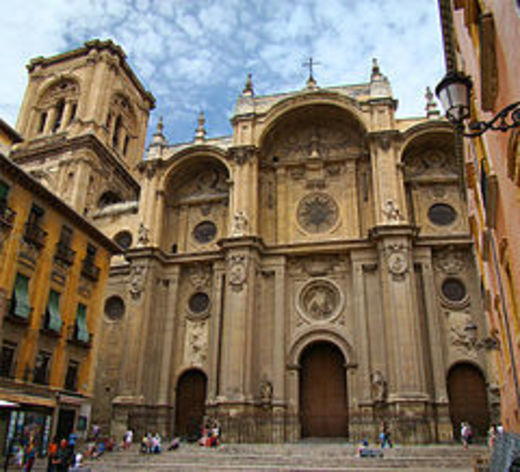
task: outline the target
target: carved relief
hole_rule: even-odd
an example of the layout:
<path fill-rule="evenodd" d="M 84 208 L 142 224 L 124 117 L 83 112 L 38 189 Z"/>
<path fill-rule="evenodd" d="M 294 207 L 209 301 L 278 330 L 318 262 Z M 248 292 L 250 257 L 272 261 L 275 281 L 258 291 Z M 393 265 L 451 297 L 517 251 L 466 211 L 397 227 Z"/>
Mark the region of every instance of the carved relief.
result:
<path fill-rule="evenodd" d="M 447 154 L 436 150 L 422 154 L 418 154 L 407 160 L 405 169 L 406 177 L 409 178 L 420 176 L 449 175 L 457 175 L 457 171 L 456 164 L 454 159 L 449 159 Z"/>
<path fill-rule="evenodd" d="M 446 274 L 451 275 L 457 274 L 461 272 L 464 268 L 465 264 L 464 259 L 464 254 L 462 251 L 458 250 L 452 245 L 444 248 L 437 252 L 434 262 L 434 266 Z"/>
<path fill-rule="evenodd" d="M 390 244 L 386 249 L 388 270 L 392 275 L 393 280 L 404 280 L 404 278 L 409 269 L 409 266 L 407 254 L 407 248 L 402 244 Z"/>
<path fill-rule="evenodd" d="M 243 236 L 247 234 L 249 225 L 248 219 L 244 211 L 240 211 L 242 210 L 236 212 L 233 218 L 233 223 L 232 236 L 238 237 Z"/>
<path fill-rule="evenodd" d="M 229 152 L 233 159 L 236 164 L 241 165 L 251 160 L 254 156 L 255 151 L 255 147 L 251 146 L 242 146 L 238 147 L 230 148 Z"/>
<path fill-rule="evenodd" d="M 263 407 L 265 408 L 269 407 L 272 403 L 273 397 L 273 386 L 271 382 L 264 376 L 264 377 L 260 385 L 260 401 Z"/>
<path fill-rule="evenodd" d="M 141 222 L 138 229 L 138 233 L 137 244 L 135 244 L 139 247 L 145 246 L 150 242 L 149 237 L 149 229 Z"/>
<path fill-rule="evenodd" d="M 384 205 L 382 211 L 386 218 L 386 222 L 390 224 L 398 224 L 404 219 L 397 205 L 389 198 Z"/>
<path fill-rule="evenodd" d="M 311 233 L 321 233 L 330 230 L 336 223 L 338 219 L 339 213 L 338 207 L 334 199 L 329 195 L 325 193 L 316 193 L 307 194 L 299 203 L 297 211 L 297 218 L 299 223 L 302 228 Z"/>
<path fill-rule="evenodd" d="M 188 268 L 188 276 L 189 280 L 193 287 L 197 289 L 202 289 L 208 287 L 211 280 L 212 274 L 212 269 L 210 265 L 202 263 L 196 263 Z"/>
<path fill-rule="evenodd" d="M 459 311 L 447 311 L 449 328 L 449 340 L 452 347 L 461 351 L 467 354 L 475 353 L 477 342 L 474 330 L 467 329 L 472 323 L 470 314 Z"/>
<path fill-rule="evenodd" d="M 129 291 L 132 299 L 137 300 L 140 298 L 142 293 L 144 289 L 145 282 L 146 270 L 145 266 L 141 265 L 133 265 L 130 272 L 129 281 Z"/>
<path fill-rule="evenodd" d="M 207 358 L 208 344 L 208 326 L 207 321 L 188 321 L 186 325 L 186 331 L 184 355 L 185 363 L 191 365 L 203 365 Z"/>
<path fill-rule="evenodd" d="M 324 276 L 331 273 L 339 273 L 347 269 L 348 259 L 345 255 L 311 255 L 310 256 L 295 258 L 291 258 L 288 263 L 288 267 L 291 274 L 296 275 L 306 275 L 314 277 L 319 276 Z"/>
<path fill-rule="evenodd" d="M 247 256 L 243 254 L 232 254 L 228 260 L 228 276 L 229 282 L 231 286 L 234 291 L 241 291 L 247 279 Z"/>
<path fill-rule="evenodd" d="M 317 279 L 309 282 L 299 291 L 297 305 L 300 311 L 305 317 L 311 321 L 331 321 L 339 312 L 343 303 L 343 297 L 337 286 L 327 279 Z"/>

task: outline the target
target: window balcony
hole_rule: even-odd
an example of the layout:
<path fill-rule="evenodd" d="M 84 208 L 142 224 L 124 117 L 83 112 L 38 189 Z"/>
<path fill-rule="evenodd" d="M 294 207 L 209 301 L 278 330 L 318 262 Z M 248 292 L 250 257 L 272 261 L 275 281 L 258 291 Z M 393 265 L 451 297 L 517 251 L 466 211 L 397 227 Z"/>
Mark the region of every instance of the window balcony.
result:
<path fill-rule="evenodd" d="M 14 324 L 23 325 L 29 325 L 33 309 L 31 306 L 28 316 L 22 316 L 18 315 L 14 309 L 12 301 L 14 299 L 8 299 L 6 305 L 10 307 L 5 314 L 4 319 Z"/>
<path fill-rule="evenodd" d="M 61 328 L 58 330 L 52 329 L 49 325 L 49 324 L 46 320 L 45 313 L 42 318 L 43 318 L 43 321 L 40 328 L 40 332 L 43 334 L 52 338 L 59 338 L 61 335 Z"/>
<path fill-rule="evenodd" d="M 5 228 L 11 229 L 13 225 L 14 219 L 16 215 L 16 212 L 7 206 L 5 202 L 0 202 L 0 227 Z"/>
<path fill-rule="evenodd" d="M 92 280 L 93 281 L 98 281 L 100 273 L 100 268 L 96 266 L 92 260 L 88 259 L 84 259 L 82 262 L 81 275 L 88 279 Z"/>
<path fill-rule="evenodd" d="M 47 232 L 38 225 L 34 223 L 26 223 L 24 232 L 23 237 L 27 242 L 36 246 L 39 250 L 45 245 L 45 241 L 47 236 Z"/>
<path fill-rule="evenodd" d="M 73 264 L 76 252 L 71 249 L 67 246 L 59 242 L 56 245 L 56 250 L 54 255 L 54 259 L 65 264 L 69 266 Z"/>

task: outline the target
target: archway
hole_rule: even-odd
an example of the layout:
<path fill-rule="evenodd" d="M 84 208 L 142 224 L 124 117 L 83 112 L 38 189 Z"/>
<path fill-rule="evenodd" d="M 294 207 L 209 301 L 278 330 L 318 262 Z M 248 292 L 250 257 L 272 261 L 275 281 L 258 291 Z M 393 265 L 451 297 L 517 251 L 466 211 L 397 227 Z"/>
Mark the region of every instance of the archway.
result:
<path fill-rule="evenodd" d="M 469 422 L 475 435 L 485 437 L 489 426 L 489 413 L 487 401 L 486 387 L 485 380 L 480 370 L 472 364 L 466 363 L 458 363 L 449 370 L 447 381 L 450 410 L 450 416 L 454 431 L 454 437 L 460 439 L 460 424 L 463 420 Z"/>
<path fill-rule="evenodd" d="M 205 412 L 206 391 L 207 385 L 207 378 L 205 374 L 199 370 L 194 369 L 184 372 L 178 380 L 176 394 L 176 405 L 175 434 L 179 436 L 194 440 L 197 439 Z"/>
<path fill-rule="evenodd" d="M 321 341 L 310 344 L 303 352 L 300 358 L 300 416 L 302 437 L 344 437 L 348 435 L 348 406 L 346 384 L 346 363 L 343 355 L 339 349 L 333 344 Z"/>

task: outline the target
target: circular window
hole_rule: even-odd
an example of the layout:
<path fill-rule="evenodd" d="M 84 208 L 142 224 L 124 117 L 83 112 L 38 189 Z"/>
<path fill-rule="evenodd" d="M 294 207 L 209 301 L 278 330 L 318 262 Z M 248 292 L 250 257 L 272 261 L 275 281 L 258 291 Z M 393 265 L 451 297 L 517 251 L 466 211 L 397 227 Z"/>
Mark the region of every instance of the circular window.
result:
<path fill-rule="evenodd" d="M 457 214 L 454 208 L 447 204 L 439 203 L 441 204 L 433 204 L 428 211 L 428 217 L 430 221 L 437 225 L 448 225 L 454 222 L 456 218 Z"/>
<path fill-rule="evenodd" d="M 114 241 L 122 248 L 126 250 L 127 249 L 131 246 L 132 242 L 132 236 L 130 232 L 126 231 L 122 231 L 118 233 L 117 233 L 115 237 L 114 236 Z"/>
<path fill-rule="evenodd" d="M 305 230 L 312 233 L 320 233 L 330 230 L 334 225 L 338 218 L 338 208 L 336 203 L 332 197 L 324 193 L 314 193 L 306 196 L 301 200 L 298 206 L 297 215 L 298 221 Z"/>
<path fill-rule="evenodd" d="M 466 289 L 464 284 L 458 279 L 451 278 L 444 281 L 442 285 L 442 294 L 447 300 L 455 302 L 459 302 L 463 300 L 466 296 Z"/>
<path fill-rule="evenodd" d="M 214 239 L 217 233 L 217 229 L 215 224 L 210 221 L 204 221 L 196 225 L 193 232 L 193 236 L 196 241 L 202 244 L 208 243 Z"/>
<path fill-rule="evenodd" d="M 105 314 L 109 319 L 114 321 L 119 320 L 124 316 L 125 310 L 125 305 L 123 300 L 118 296 L 110 296 L 105 302 L 104 310 Z"/>
<path fill-rule="evenodd" d="M 190 310 L 194 313 L 203 313 L 208 309 L 209 305 L 209 296 L 205 293 L 201 292 L 197 292 L 190 297 L 188 304 Z"/>

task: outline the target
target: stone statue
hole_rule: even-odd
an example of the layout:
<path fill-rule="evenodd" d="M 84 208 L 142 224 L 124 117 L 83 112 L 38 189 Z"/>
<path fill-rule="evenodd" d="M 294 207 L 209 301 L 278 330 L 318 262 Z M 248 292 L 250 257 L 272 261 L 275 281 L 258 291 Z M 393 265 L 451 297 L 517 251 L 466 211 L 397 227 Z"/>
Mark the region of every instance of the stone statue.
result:
<path fill-rule="evenodd" d="M 264 405 L 268 405 L 272 403 L 273 392 L 273 388 L 272 384 L 269 380 L 265 379 L 261 382 L 260 389 L 260 393 L 261 403 Z"/>
<path fill-rule="evenodd" d="M 142 222 L 141 222 L 139 226 L 138 233 L 137 246 L 144 246 L 149 243 L 149 232 L 148 228 L 146 228 Z"/>
<path fill-rule="evenodd" d="M 385 379 L 382 373 L 378 371 L 373 372 L 371 376 L 371 381 L 372 395 L 374 402 L 383 402 L 386 400 L 387 390 L 387 384 Z"/>
<path fill-rule="evenodd" d="M 243 236 L 247 232 L 248 226 L 248 221 L 247 217 L 241 209 L 240 211 L 236 212 L 234 216 L 233 225 L 233 230 L 232 232 L 233 236 Z"/>
<path fill-rule="evenodd" d="M 400 222 L 403 218 L 397 205 L 390 199 L 388 199 L 383 207 L 383 214 L 387 217 L 388 222 L 396 224 Z"/>

